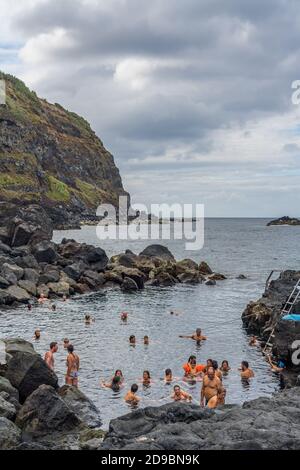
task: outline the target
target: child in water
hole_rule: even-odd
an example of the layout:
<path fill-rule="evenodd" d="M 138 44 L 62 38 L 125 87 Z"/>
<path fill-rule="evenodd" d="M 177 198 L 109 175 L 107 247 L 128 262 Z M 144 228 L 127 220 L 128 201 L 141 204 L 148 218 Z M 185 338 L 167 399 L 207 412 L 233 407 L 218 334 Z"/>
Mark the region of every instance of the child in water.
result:
<path fill-rule="evenodd" d="M 125 397 L 125 401 L 130 404 L 138 404 L 140 400 L 140 398 L 136 395 L 138 390 L 138 385 L 136 384 L 134 384 L 131 386 L 131 390 L 127 393 Z"/>

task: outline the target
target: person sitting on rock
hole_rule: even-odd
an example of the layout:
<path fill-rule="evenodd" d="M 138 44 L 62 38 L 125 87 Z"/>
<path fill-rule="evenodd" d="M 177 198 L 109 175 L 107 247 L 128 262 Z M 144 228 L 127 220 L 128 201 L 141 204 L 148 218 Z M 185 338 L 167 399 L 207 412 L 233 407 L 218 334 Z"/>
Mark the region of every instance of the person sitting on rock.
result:
<path fill-rule="evenodd" d="M 208 408 L 213 409 L 217 407 L 225 404 L 226 392 L 226 390 L 223 386 L 218 392 L 218 394 L 214 396 L 209 400 L 207 404 Z"/>
<path fill-rule="evenodd" d="M 54 355 L 58 350 L 58 343 L 56 342 L 51 342 L 50 345 L 50 350 L 47 352 L 46 353 L 44 359 L 46 363 L 51 370 L 54 370 Z"/>
<path fill-rule="evenodd" d="M 125 397 L 125 401 L 130 404 L 137 404 L 140 400 L 140 398 L 136 395 L 138 390 L 138 386 L 137 384 L 133 384 L 131 387 L 131 390 L 127 393 Z"/>
<path fill-rule="evenodd" d="M 241 378 L 244 379 L 248 379 L 254 377 L 254 373 L 252 369 L 249 368 L 249 364 L 248 361 L 242 361 L 241 366 L 239 370 L 241 370 Z"/>
<path fill-rule="evenodd" d="M 73 345 L 70 344 L 67 349 L 68 353 L 67 360 L 66 359 L 67 368 L 66 379 L 66 384 L 71 386 L 78 387 L 78 379 L 80 364 L 80 360 L 79 356 L 75 353 L 74 354 L 74 349 Z"/>
<path fill-rule="evenodd" d="M 211 366 L 207 368 L 207 374 L 204 376 L 203 381 L 201 392 L 201 396 L 200 403 L 203 408 L 205 404 L 207 405 L 209 401 L 212 397 L 217 396 L 220 392 L 222 388 L 222 383 L 215 373 L 215 369 Z"/>
<path fill-rule="evenodd" d="M 260 344 L 256 336 L 254 335 L 252 335 L 249 341 L 249 346 L 258 346 Z"/>
<path fill-rule="evenodd" d="M 184 373 L 185 378 L 194 380 L 196 378 L 202 375 L 205 368 L 205 366 L 200 364 L 197 364 L 196 360 L 196 356 L 192 355 L 193 356 L 190 356 L 188 361 L 183 367 L 185 374 Z"/>
<path fill-rule="evenodd" d="M 41 336 L 41 333 L 39 329 L 37 329 L 37 331 L 36 329 L 34 333 L 34 337 L 33 339 L 37 341 L 40 340 Z"/>
<path fill-rule="evenodd" d="M 229 365 L 229 362 L 227 360 L 223 360 L 220 368 L 221 371 L 224 375 L 224 373 L 227 374 L 231 369 Z"/>
<path fill-rule="evenodd" d="M 192 333 L 194 334 L 188 336 L 180 335 L 179 338 L 190 339 L 197 341 L 195 342 L 200 342 L 204 340 L 207 340 L 207 337 L 202 335 L 202 330 L 199 328 L 197 328 L 195 333 Z"/>
<path fill-rule="evenodd" d="M 286 363 L 285 359 L 281 358 L 276 361 L 278 362 L 273 362 L 272 359 L 271 355 L 268 355 L 267 358 L 269 363 L 271 367 L 273 372 L 277 373 L 281 373 L 286 367 Z"/>
<path fill-rule="evenodd" d="M 171 398 L 175 401 L 187 401 L 191 402 L 192 400 L 192 396 L 186 392 L 182 390 L 180 386 L 179 385 L 175 385 L 173 391 L 174 389 L 174 393 L 173 393 Z"/>
<path fill-rule="evenodd" d="M 129 338 L 129 341 L 130 345 L 135 346 L 136 344 L 136 339 L 135 335 L 131 335 Z"/>

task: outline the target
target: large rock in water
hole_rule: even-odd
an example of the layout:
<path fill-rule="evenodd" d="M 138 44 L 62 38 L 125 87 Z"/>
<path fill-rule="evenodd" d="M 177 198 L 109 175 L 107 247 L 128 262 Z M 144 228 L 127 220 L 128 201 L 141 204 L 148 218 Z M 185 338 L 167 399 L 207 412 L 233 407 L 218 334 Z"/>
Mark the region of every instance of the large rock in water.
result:
<path fill-rule="evenodd" d="M 156 408 L 152 407 L 138 410 L 122 417 L 112 420 L 101 450 L 230 450 L 286 450 L 299 449 L 300 443 L 300 395 L 298 387 L 277 394 L 272 398 L 263 397 L 245 403 L 242 407 L 237 405 L 220 407 L 215 411 L 207 409 L 201 409 L 198 405 L 179 403 L 172 403 Z"/>
<path fill-rule="evenodd" d="M 9 381 L 19 392 L 21 404 L 27 397 L 42 384 L 47 384 L 57 389 L 58 384 L 58 380 L 55 374 L 46 364 L 39 354 L 35 352 L 32 345 L 28 342 L 18 339 L 13 339 L 9 340 L 4 340 L 5 345 L 7 366 L 4 375 Z"/>
<path fill-rule="evenodd" d="M 9 450 L 14 449 L 20 444 L 21 440 L 21 432 L 19 428 L 12 422 L 6 418 L 2 417 L 0 417 L 0 449 L 3 450 Z"/>
<path fill-rule="evenodd" d="M 45 240 L 33 246 L 33 253 L 36 259 L 39 263 L 45 263 L 52 264 L 57 258 L 57 254 L 56 252 L 54 243 L 53 243 L 49 241 Z"/>
<path fill-rule="evenodd" d="M 141 252 L 139 256 L 146 256 L 151 258 L 155 257 L 160 258 L 167 261 L 175 261 L 175 259 L 173 255 L 169 250 L 168 248 L 162 245 L 156 244 L 154 244 L 147 247 Z"/>
<path fill-rule="evenodd" d="M 99 410 L 96 407 L 91 400 L 88 399 L 78 388 L 69 386 L 63 386 L 58 392 L 60 396 L 63 400 L 68 406 L 84 424 L 91 428 L 96 428 L 101 426 L 102 424 Z"/>

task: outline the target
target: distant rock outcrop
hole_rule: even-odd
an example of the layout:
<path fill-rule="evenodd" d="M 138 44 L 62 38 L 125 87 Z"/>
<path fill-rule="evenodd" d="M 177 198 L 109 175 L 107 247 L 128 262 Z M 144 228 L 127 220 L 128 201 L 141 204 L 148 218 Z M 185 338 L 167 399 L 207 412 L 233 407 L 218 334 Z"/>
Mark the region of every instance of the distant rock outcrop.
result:
<path fill-rule="evenodd" d="M 87 220 L 95 218 L 95 209 L 102 203 L 118 204 L 118 195 L 125 195 L 120 175 L 112 155 L 108 152 L 85 119 L 57 104 L 51 104 L 39 98 L 26 87 L 24 83 L 12 76 L 0 73 L 0 78 L 6 81 L 6 105 L 0 105 L 0 202 L 5 202 L 9 207 L 11 219 L 19 206 L 38 205 L 43 208 L 56 227 L 78 226 L 80 220 Z M 16 247 L 27 237 L 28 227 L 21 227 L 16 235 Z M 4 208 L 0 206 L 0 219 L 2 218 Z"/>
<path fill-rule="evenodd" d="M 283 217 L 270 221 L 267 225 L 267 226 L 280 225 L 288 225 L 295 226 L 300 225 L 300 219 L 295 218 L 291 218 L 287 216 L 283 216 Z"/>

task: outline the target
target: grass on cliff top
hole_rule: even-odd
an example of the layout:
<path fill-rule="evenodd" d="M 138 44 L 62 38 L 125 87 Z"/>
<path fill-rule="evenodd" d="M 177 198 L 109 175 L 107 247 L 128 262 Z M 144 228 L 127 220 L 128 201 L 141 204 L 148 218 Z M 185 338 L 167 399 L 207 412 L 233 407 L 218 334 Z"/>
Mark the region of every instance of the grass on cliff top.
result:
<path fill-rule="evenodd" d="M 67 185 L 53 176 L 51 175 L 47 175 L 47 179 L 49 187 L 49 191 L 46 193 L 46 197 L 51 200 L 54 201 L 61 202 L 65 202 L 65 203 L 69 202 L 71 195 L 70 196 L 70 191 L 68 185 Z"/>

